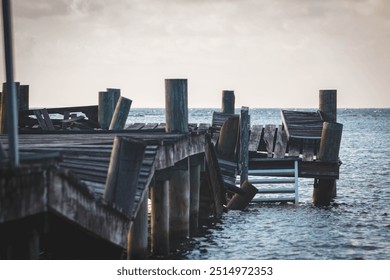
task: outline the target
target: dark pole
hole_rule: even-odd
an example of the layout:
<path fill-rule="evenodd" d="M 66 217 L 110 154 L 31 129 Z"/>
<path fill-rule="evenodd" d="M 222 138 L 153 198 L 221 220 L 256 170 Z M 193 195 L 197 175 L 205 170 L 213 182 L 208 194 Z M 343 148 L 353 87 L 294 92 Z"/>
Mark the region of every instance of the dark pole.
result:
<path fill-rule="evenodd" d="M 3 23 L 4 41 L 5 69 L 6 70 L 7 96 L 6 100 L 7 102 L 7 128 L 9 140 L 9 153 L 10 167 L 14 168 L 19 165 L 18 137 L 18 133 L 17 129 L 18 121 L 16 101 L 16 93 L 14 80 L 13 57 L 12 33 L 11 10 L 11 5 L 10 0 L 2 0 Z"/>

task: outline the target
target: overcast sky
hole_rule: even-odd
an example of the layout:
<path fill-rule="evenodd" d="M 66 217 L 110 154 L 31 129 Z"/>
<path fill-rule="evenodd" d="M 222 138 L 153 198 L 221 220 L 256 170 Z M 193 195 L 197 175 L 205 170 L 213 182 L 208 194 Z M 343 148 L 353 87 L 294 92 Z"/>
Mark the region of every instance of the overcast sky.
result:
<path fill-rule="evenodd" d="M 13 0 L 15 55 L 15 77 L 21 83 L 30 85 L 30 105 L 41 107 L 97 104 L 98 92 L 108 87 L 120 87 L 123 95 L 133 100 L 133 107 L 164 107 L 164 78 L 187 78 L 189 87 L 189 107 L 220 107 L 222 89 L 234 89 L 236 94 L 236 106 L 289 108 L 294 107 L 318 107 L 318 89 L 338 89 L 338 107 L 390 107 L 390 1 L 386 0 L 114 0 Z M 1 76 L 5 79 L 2 65 Z"/>

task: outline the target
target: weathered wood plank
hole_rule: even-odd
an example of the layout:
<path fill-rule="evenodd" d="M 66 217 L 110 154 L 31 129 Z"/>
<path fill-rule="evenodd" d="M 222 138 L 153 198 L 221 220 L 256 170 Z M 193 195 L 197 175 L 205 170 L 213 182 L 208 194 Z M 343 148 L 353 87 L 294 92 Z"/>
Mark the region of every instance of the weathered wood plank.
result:
<path fill-rule="evenodd" d="M 266 125 L 264 129 L 264 135 L 263 139 L 264 139 L 266 145 L 267 155 L 269 158 L 272 157 L 272 156 L 274 149 L 275 134 L 276 130 L 276 125 Z"/>
<path fill-rule="evenodd" d="M 281 125 L 280 125 L 277 131 L 275 146 L 274 151 L 274 158 L 281 158 L 285 157 L 287 145 L 287 135 L 284 130 L 283 130 Z"/>
<path fill-rule="evenodd" d="M 248 172 L 249 152 L 248 148 L 249 142 L 249 135 L 250 123 L 249 108 L 244 106 L 241 108 L 240 121 L 240 138 L 239 142 L 240 146 L 239 151 L 239 156 L 240 154 L 239 161 L 241 166 L 240 173 L 240 178 L 241 184 L 246 180 L 248 179 Z"/>
<path fill-rule="evenodd" d="M 251 127 L 250 136 L 248 150 L 251 152 L 255 152 L 258 150 L 262 134 L 263 126 L 264 125 L 254 125 Z"/>
<path fill-rule="evenodd" d="M 234 160 L 236 155 L 236 149 L 238 137 L 239 121 L 239 117 L 237 116 L 228 118 L 221 128 L 218 141 L 217 151 L 218 157 L 223 159 L 230 160 Z"/>
<path fill-rule="evenodd" d="M 226 199 L 225 195 L 224 184 L 220 169 L 218 163 L 217 156 L 210 138 L 207 134 L 206 136 L 205 156 L 206 164 L 206 171 L 208 175 L 208 181 L 211 188 L 210 193 L 212 194 L 214 203 L 214 216 L 217 220 L 222 216 L 223 210 L 223 205 L 226 204 Z"/>

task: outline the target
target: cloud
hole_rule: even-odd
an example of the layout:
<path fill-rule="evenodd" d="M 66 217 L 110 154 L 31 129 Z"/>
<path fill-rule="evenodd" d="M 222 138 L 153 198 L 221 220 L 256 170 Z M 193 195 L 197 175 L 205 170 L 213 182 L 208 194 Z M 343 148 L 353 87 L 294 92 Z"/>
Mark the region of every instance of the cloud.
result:
<path fill-rule="evenodd" d="M 14 0 L 14 13 L 17 72 L 21 79 L 32 80 L 40 93 L 45 91 L 44 72 L 51 77 L 50 83 L 58 85 L 65 80 L 74 85 L 74 92 L 78 85 L 85 91 L 95 92 L 97 86 L 115 81 L 126 86 L 145 79 L 143 75 L 152 75 L 156 79 L 177 73 L 196 77 L 213 76 L 213 82 L 232 87 L 243 87 L 250 93 L 249 85 L 259 83 L 270 92 L 284 92 L 283 87 L 299 88 L 301 83 L 314 85 L 320 81 L 336 81 L 340 83 L 353 83 L 353 72 L 361 78 L 370 75 L 370 82 L 375 83 L 375 76 L 390 75 L 390 5 L 387 0 L 166 0 L 36 0 L 32 1 Z M 390 82 L 380 80 L 378 92 L 390 86 Z M 63 94 L 72 91 L 61 85 Z M 144 86 L 140 91 L 156 92 Z M 217 87 L 207 80 L 208 87 Z M 368 88 L 368 81 L 363 87 Z M 95 98 L 88 95 L 84 98 Z"/>

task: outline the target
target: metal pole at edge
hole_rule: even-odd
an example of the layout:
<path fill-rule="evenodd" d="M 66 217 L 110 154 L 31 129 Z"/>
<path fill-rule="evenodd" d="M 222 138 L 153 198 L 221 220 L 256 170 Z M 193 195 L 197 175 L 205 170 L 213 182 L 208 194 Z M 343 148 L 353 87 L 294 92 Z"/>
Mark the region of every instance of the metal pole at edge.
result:
<path fill-rule="evenodd" d="M 11 5 L 10 0 L 2 0 L 3 23 L 4 41 L 5 68 L 6 72 L 6 84 L 7 96 L 6 100 L 7 112 L 7 130 L 9 141 L 9 155 L 10 167 L 13 168 L 17 167 L 19 164 L 18 134 L 18 119 L 16 99 L 16 92 L 14 80 L 13 57 L 12 31 Z"/>

